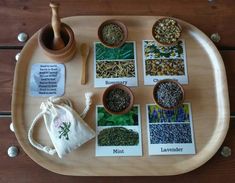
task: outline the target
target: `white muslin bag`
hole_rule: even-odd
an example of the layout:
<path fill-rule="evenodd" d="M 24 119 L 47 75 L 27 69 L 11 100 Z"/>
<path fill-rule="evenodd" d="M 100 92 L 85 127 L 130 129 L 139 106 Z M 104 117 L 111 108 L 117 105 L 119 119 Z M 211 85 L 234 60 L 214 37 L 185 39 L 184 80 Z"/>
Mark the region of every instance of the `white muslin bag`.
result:
<path fill-rule="evenodd" d="M 57 153 L 60 158 L 61 158 L 66 154 L 77 148 L 91 139 L 95 136 L 95 132 L 85 123 L 83 119 L 88 111 L 91 104 L 91 99 L 92 93 L 85 93 L 86 102 L 86 106 L 84 110 L 80 116 L 72 107 L 71 101 L 69 99 L 61 97 L 50 97 L 46 102 L 42 102 L 40 109 L 42 110 L 34 119 L 28 132 L 28 138 L 31 145 L 40 150 L 48 154 L 53 155 Z M 37 142 L 33 138 L 33 130 L 35 125 L 39 120 L 43 115 L 44 122 L 49 135 L 55 149 L 48 146 L 45 146 Z"/>

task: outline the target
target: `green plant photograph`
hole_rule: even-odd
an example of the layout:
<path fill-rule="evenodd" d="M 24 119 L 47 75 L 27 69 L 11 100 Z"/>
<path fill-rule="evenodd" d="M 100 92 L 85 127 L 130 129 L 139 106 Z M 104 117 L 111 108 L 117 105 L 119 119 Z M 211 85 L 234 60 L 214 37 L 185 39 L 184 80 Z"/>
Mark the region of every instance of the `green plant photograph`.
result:
<path fill-rule="evenodd" d="M 105 111 L 104 107 L 99 106 L 98 108 L 97 106 L 97 117 L 98 123 L 97 121 L 98 126 L 137 126 L 138 124 L 138 120 L 139 116 L 138 111 L 138 106 L 134 106 L 128 113 L 121 115 L 112 115 Z"/>
<path fill-rule="evenodd" d="M 96 61 L 100 61 L 115 60 L 125 60 L 134 59 L 134 43 L 132 42 L 128 42 L 119 48 L 109 48 L 105 47 L 102 43 L 95 43 L 96 57 Z"/>

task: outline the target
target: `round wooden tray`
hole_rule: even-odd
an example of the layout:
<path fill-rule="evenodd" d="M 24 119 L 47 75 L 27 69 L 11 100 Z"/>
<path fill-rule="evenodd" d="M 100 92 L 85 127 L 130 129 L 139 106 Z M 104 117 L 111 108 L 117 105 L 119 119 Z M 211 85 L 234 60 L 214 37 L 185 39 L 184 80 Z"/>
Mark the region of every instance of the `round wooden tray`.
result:
<path fill-rule="evenodd" d="M 67 175 L 92 176 L 125 176 L 174 175 L 184 173 L 192 170 L 202 165 L 214 155 L 221 145 L 227 133 L 229 125 L 229 104 L 227 82 L 223 61 L 217 49 L 207 36 L 195 27 L 183 21 L 178 20 L 183 28 L 182 38 L 185 40 L 189 83 L 188 85 L 184 85 L 186 97 L 186 102 L 191 102 L 194 128 L 195 144 L 197 153 L 193 155 L 153 156 L 148 156 L 147 129 L 145 105 L 150 103 L 154 103 L 151 95 L 153 86 L 144 86 L 143 79 L 142 40 L 147 39 L 153 39 L 151 35 L 151 29 L 154 22 L 161 17 L 141 16 L 80 16 L 63 19 L 63 22 L 71 26 L 74 32 L 79 47 L 82 42 L 88 43 L 93 50 L 93 41 L 98 41 L 97 30 L 100 24 L 104 21 L 111 18 L 121 20 L 128 27 L 129 35 L 128 40 L 136 41 L 139 87 L 132 87 L 135 98 L 135 103 L 140 104 L 142 124 L 142 131 L 143 153 L 143 157 L 95 157 L 95 139 L 61 159 L 56 156 L 50 156 L 33 148 L 30 144 L 27 138 L 27 133 L 30 125 L 33 119 L 40 111 L 39 107 L 42 101 L 46 101 L 46 97 L 33 97 L 29 95 L 29 81 L 31 65 L 35 63 L 53 63 L 54 61 L 49 59 L 44 55 L 38 45 L 38 32 L 28 41 L 21 52 L 21 56 L 16 66 L 14 81 L 12 106 L 13 122 L 16 136 L 24 151 L 37 163 L 43 167 L 54 172 Z M 94 94 L 92 109 L 84 120 L 95 130 L 95 105 L 100 104 L 104 88 L 94 88 L 93 57 L 93 52 L 89 55 L 88 68 L 89 75 L 87 85 L 80 85 L 82 63 L 79 51 L 78 50 L 73 60 L 65 64 L 66 70 L 66 81 L 65 96 L 69 97 L 73 102 L 77 111 L 81 112 L 85 104 L 84 92 L 91 90 Z M 44 124 L 40 123 L 35 130 L 35 138 L 44 144 L 51 144 Z"/>

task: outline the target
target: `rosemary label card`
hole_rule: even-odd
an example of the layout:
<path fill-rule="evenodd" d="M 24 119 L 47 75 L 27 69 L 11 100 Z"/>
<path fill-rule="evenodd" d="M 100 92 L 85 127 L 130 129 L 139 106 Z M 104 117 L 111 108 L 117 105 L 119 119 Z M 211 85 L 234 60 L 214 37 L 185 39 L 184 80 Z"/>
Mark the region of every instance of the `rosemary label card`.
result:
<path fill-rule="evenodd" d="M 96 108 L 96 130 L 97 134 L 96 141 L 96 156 L 142 156 L 142 152 L 141 129 L 141 124 L 140 109 L 139 105 L 134 105 L 131 110 L 127 113 L 122 115 L 112 115 L 106 112 L 103 106 L 99 105 Z"/>
<path fill-rule="evenodd" d="M 147 85 L 153 85 L 157 82 L 162 79 L 172 79 L 177 80 L 182 84 L 188 84 L 188 76 L 187 71 L 186 56 L 185 45 L 184 40 L 179 40 L 177 44 L 177 45 L 169 47 L 164 47 L 158 46 L 156 42 L 153 40 L 143 40 L 143 45 L 144 79 L 144 84 Z"/>
<path fill-rule="evenodd" d="M 166 155 L 189 154 L 195 154 L 195 147 L 193 131 L 192 118 L 191 108 L 189 103 L 185 103 L 177 109 L 173 110 L 164 110 L 160 108 L 154 104 L 150 104 L 146 105 L 147 111 L 148 139 L 149 155 Z"/>
<path fill-rule="evenodd" d="M 137 80 L 137 75 L 136 54 L 136 49 L 135 42 L 127 42 L 122 46 L 119 48 L 109 48 L 105 47 L 102 43 L 98 42 L 94 42 L 94 73 L 95 87 L 105 87 L 113 84 L 120 83 L 129 86 L 136 86 L 138 85 Z"/>
<path fill-rule="evenodd" d="M 33 96 L 46 96 L 44 97 L 53 96 L 61 96 L 64 94 L 65 82 L 65 66 L 62 64 L 33 64 L 31 68 L 30 83 L 30 95 Z"/>

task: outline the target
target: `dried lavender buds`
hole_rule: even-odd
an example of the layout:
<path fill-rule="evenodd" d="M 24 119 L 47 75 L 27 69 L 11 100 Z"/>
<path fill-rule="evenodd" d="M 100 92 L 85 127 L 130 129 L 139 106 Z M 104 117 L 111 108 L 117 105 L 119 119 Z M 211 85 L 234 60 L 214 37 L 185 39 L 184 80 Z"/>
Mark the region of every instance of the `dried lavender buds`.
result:
<path fill-rule="evenodd" d="M 116 24 L 111 23 L 106 25 L 105 25 L 102 30 L 102 35 L 104 43 L 105 42 L 109 45 L 116 45 L 120 43 L 124 38 L 124 33 L 121 27 Z"/>
<path fill-rule="evenodd" d="M 119 112 L 125 110 L 130 104 L 130 102 L 131 98 L 127 92 L 119 88 L 114 88 L 114 89 L 110 91 L 107 95 L 106 100 L 107 104 L 107 108 L 111 111 L 115 112 Z"/>
<path fill-rule="evenodd" d="M 192 143 L 192 140 L 190 123 L 180 124 L 176 124 L 173 123 L 169 124 L 161 124 L 155 125 L 151 124 L 149 125 L 150 133 L 150 144 L 160 144 L 179 143 Z"/>
<path fill-rule="evenodd" d="M 179 104 L 183 99 L 183 92 L 181 88 L 177 83 L 169 81 L 167 83 L 167 81 L 165 82 L 160 82 L 158 86 L 154 89 L 154 95 L 155 99 L 160 106 L 168 109 L 173 108 Z"/>
<path fill-rule="evenodd" d="M 168 18 L 163 18 L 156 22 L 153 27 L 153 35 L 156 40 L 160 43 L 165 44 L 171 44 L 177 41 L 179 38 L 181 34 L 181 28 L 175 20 Z"/>

